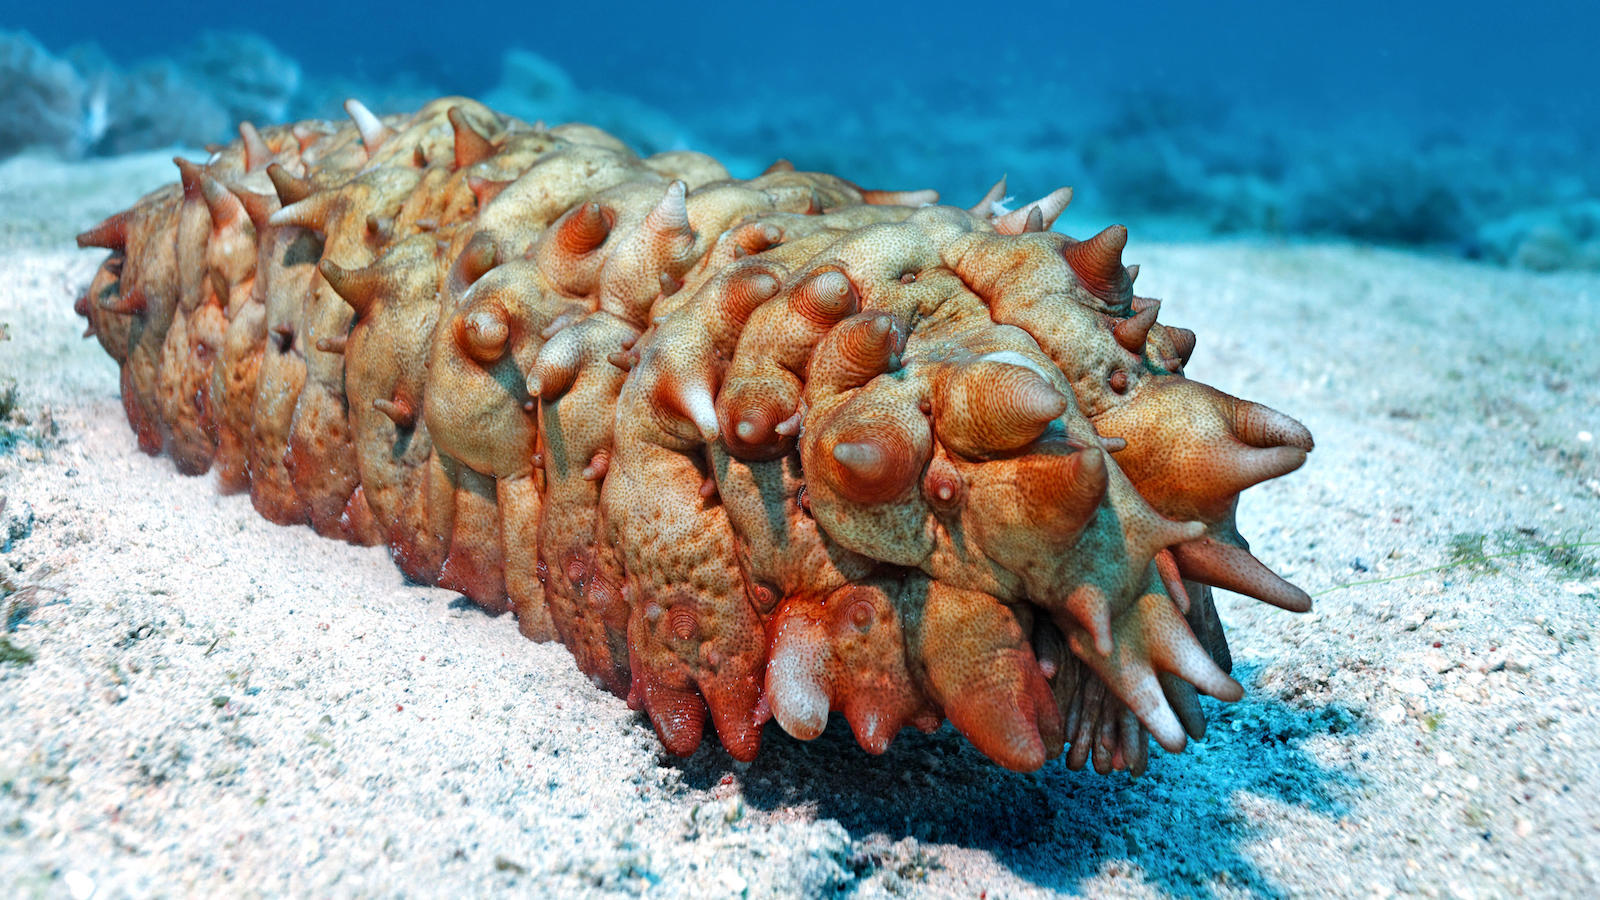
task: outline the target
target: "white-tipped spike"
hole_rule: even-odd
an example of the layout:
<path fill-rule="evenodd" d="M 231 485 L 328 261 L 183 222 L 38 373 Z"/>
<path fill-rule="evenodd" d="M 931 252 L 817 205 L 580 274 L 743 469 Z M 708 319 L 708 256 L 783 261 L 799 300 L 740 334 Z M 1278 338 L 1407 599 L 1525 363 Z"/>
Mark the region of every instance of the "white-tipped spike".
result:
<path fill-rule="evenodd" d="M 793 652 L 791 647 L 780 644 L 767 669 L 766 686 L 774 717 L 782 728 L 791 735 L 801 740 L 810 740 L 820 735 L 826 726 L 831 703 L 822 683 L 820 660 L 808 659 L 805 654 Z"/>
<path fill-rule="evenodd" d="M 526 379 L 526 388 L 531 396 L 548 401 L 552 401 L 569 390 L 576 378 L 582 363 L 583 344 L 579 331 L 562 329 L 541 348 Z"/>
<path fill-rule="evenodd" d="M 1164 750 L 1174 754 L 1182 752 L 1187 742 L 1187 735 L 1177 717 L 1160 692 L 1159 685 L 1152 676 L 1147 680 L 1154 688 L 1143 686 L 1139 696 L 1141 700 L 1147 695 L 1160 699 L 1135 707 L 1130 703 L 1131 710 Z"/>
<path fill-rule="evenodd" d="M 714 443 L 719 438 L 719 427 L 713 398 L 703 385 L 696 384 L 685 388 L 684 393 L 681 399 L 688 417 L 692 421 L 704 442 L 708 444 Z"/>
<path fill-rule="evenodd" d="M 375 114 L 357 99 L 351 98 L 346 100 L 344 108 L 354 123 L 369 157 L 377 151 L 382 144 L 392 133 Z"/>
<path fill-rule="evenodd" d="M 1033 211 L 1037 210 L 1044 230 L 1048 230 L 1070 203 L 1073 196 L 1073 188 L 1064 186 L 1038 200 L 1003 215 L 995 220 L 994 225 L 997 231 L 1003 234 L 1020 234 L 1028 229 L 1028 223 Z"/>
<path fill-rule="evenodd" d="M 690 226 L 686 201 L 686 184 L 680 180 L 674 180 L 668 186 L 666 194 L 648 216 L 648 221 L 653 229 L 664 232 L 689 230 Z"/>
<path fill-rule="evenodd" d="M 986 219 L 998 212 L 995 206 L 1005 200 L 1007 183 L 1007 176 L 1003 176 L 994 184 L 977 204 L 969 209 L 970 213 L 975 216 Z"/>

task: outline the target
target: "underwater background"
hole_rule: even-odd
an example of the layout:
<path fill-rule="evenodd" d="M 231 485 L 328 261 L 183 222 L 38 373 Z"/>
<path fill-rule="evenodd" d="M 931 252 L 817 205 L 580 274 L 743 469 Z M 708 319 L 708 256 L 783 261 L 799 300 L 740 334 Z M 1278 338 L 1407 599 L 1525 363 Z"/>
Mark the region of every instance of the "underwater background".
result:
<path fill-rule="evenodd" d="M 879 188 L 938 188 L 947 202 L 969 206 L 1003 173 L 1019 203 L 1067 183 L 1078 190 L 1062 229 L 1090 233 L 1110 219 L 1129 223 L 1138 237 L 1315 236 L 1405 246 L 1539 270 L 1600 268 L 1600 102 L 1590 50 L 1600 27 L 1600 5 L 1589 2 L 1272 3 L 1261 0 L 1036 4 L 1025 7 L 945 2 L 894 8 L 828 1 L 789 11 L 759 12 L 747 4 L 492 4 L 467 0 L 419 12 L 392 4 L 158 4 L 66 3 L 13 6 L 0 19 L 0 158 L 26 151 L 91 157 L 228 140 L 236 122 L 343 115 L 338 104 L 353 95 L 380 113 L 408 110 L 439 94 L 465 93 L 527 120 L 588 120 L 647 152 L 687 147 L 715 154 L 739 177 L 753 176 L 778 156 Z"/>

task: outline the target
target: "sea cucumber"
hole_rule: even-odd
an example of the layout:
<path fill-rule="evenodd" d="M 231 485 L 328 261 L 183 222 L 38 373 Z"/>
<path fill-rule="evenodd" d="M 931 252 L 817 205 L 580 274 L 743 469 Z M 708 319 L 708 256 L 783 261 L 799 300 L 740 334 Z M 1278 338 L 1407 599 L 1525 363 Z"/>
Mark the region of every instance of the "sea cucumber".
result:
<path fill-rule="evenodd" d="M 1231 702 L 1241 696 L 1209 587 L 1236 590 L 1289 610 L 1309 610 L 1311 598 L 1258 563 L 1233 525 L 1239 491 L 1300 467 L 1313 442 L 1295 419 L 1184 377 L 1195 334 L 1157 321 L 1160 301 L 1136 296 L 1121 225 L 1079 242 L 1049 230 L 1072 196 L 1067 188 L 1011 210 L 1003 181 L 970 210 L 940 205 L 934 191 L 876 191 L 779 161 L 755 179 L 736 180 L 712 157 L 680 150 L 641 159 L 610 135 L 585 125 L 526 125 L 464 98 L 442 98 L 407 116 L 379 118 L 352 100 L 349 121 L 252 128 L 203 164 L 177 159 L 181 179 L 79 236 L 79 244 L 112 250 L 76 306 L 121 369 L 122 401 L 140 447 L 193 475 L 215 469 L 222 491 L 247 491 L 263 516 L 361 544 L 385 544 L 408 577 L 459 591 L 490 611 L 512 611 L 528 638 L 562 641 L 585 674 L 647 714 L 668 751 L 687 755 L 701 743 L 707 717 L 732 757 L 753 759 L 767 720 L 810 740 L 841 712 L 864 749 L 880 754 L 904 726 L 933 730 L 946 719 L 997 764 L 1028 771 L 1065 752 L 1069 766 L 1144 771 L 1149 736 L 1173 753 L 1206 727 L 1198 693 Z"/>

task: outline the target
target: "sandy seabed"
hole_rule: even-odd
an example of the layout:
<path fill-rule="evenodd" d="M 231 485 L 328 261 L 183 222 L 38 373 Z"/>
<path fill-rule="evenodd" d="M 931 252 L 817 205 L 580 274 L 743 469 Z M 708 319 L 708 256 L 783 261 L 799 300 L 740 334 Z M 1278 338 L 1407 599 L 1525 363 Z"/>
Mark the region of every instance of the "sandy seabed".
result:
<path fill-rule="evenodd" d="M 1198 331 L 1195 377 L 1300 417 L 1319 442 L 1304 470 L 1247 493 L 1240 522 L 1261 558 L 1316 595 L 1316 611 L 1299 617 L 1230 594 L 1219 595 L 1245 700 L 1207 707 L 1211 732 L 1178 757 L 1156 753 L 1144 778 L 1069 772 L 1059 760 L 1028 776 L 997 769 L 952 731 L 902 735 L 882 758 L 860 752 L 839 719 L 817 742 L 799 743 L 770 726 L 758 762 L 738 765 L 711 742 L 687 760 L 665 755 L 645 719 L 580 676 L 563 647 L 523 641 L 510 617 L 489 618 L 449 591 L 406 584 L 381 548 L 356 548 L 264 522 L 248 502 L 139 452 L 119 406 L 116 370 L 71 311 L 101 254 L 72 249 L 71 235 L 175 175 L 161 155 L 73 165 L 20 158 L 0 165 L 0 382 L 17 384 L 0 432 L 0 894 L 7 896 L 642 894 L 654 897 L 879 896 L 1591 896 L 1600 891 L 1600 516 L 1600 275 L 1537 275 L 1345 245 L 1131 244 L 1143 293 L 1165 298 L 1162 318 Z M 1067 215 L 1067 231 L 1098 230 Z"/>

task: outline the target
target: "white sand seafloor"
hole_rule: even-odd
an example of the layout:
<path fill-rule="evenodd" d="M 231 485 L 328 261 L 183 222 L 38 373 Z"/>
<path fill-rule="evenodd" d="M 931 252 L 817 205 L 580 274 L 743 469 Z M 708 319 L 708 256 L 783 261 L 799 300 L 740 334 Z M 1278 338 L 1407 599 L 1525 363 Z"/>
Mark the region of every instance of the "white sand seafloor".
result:
<path fill-rule="evenodd" d="M 263 521 L 248 501 L 138 451 L 119 404 L 117 372 L 71 310 L 102 254 L 73 249 L 71 235 L 176 174 L 161 155 L 74 165 L 17 159 L 0 165 L 0 375 L 17 383 L 15 408 L 0 426 L 0 656 L 0 896 L 642 894 L 653 897 L 880 896 L 1594 896 L 1600 885 L 1600 548 L 1564 546 L 1600 538 L 1600 275 L 1537 275 L 1349 245 L 1149 244 L 1135 235 L 1126 258 L 1142 264 L 1141 293 L 1164 298 L 1162 318 L 1200 334 L 1190 375 L 1297 416 L 1316 434 L 1317 448 L 1302 471 L 1246 493 L 1240 525 L 1266 562 L 1318 596 L 1315 613 L 1297 616 L 1228 594 L 1220 599 L 1245 700 L 1208 706 L 1211 733 L 1177 757 L 1156 752 L 1144 778 L 1069 772 L 1060 760 L 1029 776 L 997 769 L 953 731 L 902 735 L 882 758 L 859 751 L 838 719 L 819 741 L 799 743 L 770 726 L 755 764 L 738 765 L 711 742 L 688 760 L 665 755 L 645 719 L 580 676 L 563 647 L 525 642 L 509 617 L 490 618 L 448 591 L 406 584 L 381 548 L 357 548 Z M 1106 225 L 1067 213 L 1060 228 L 1082 235 Z"/>

